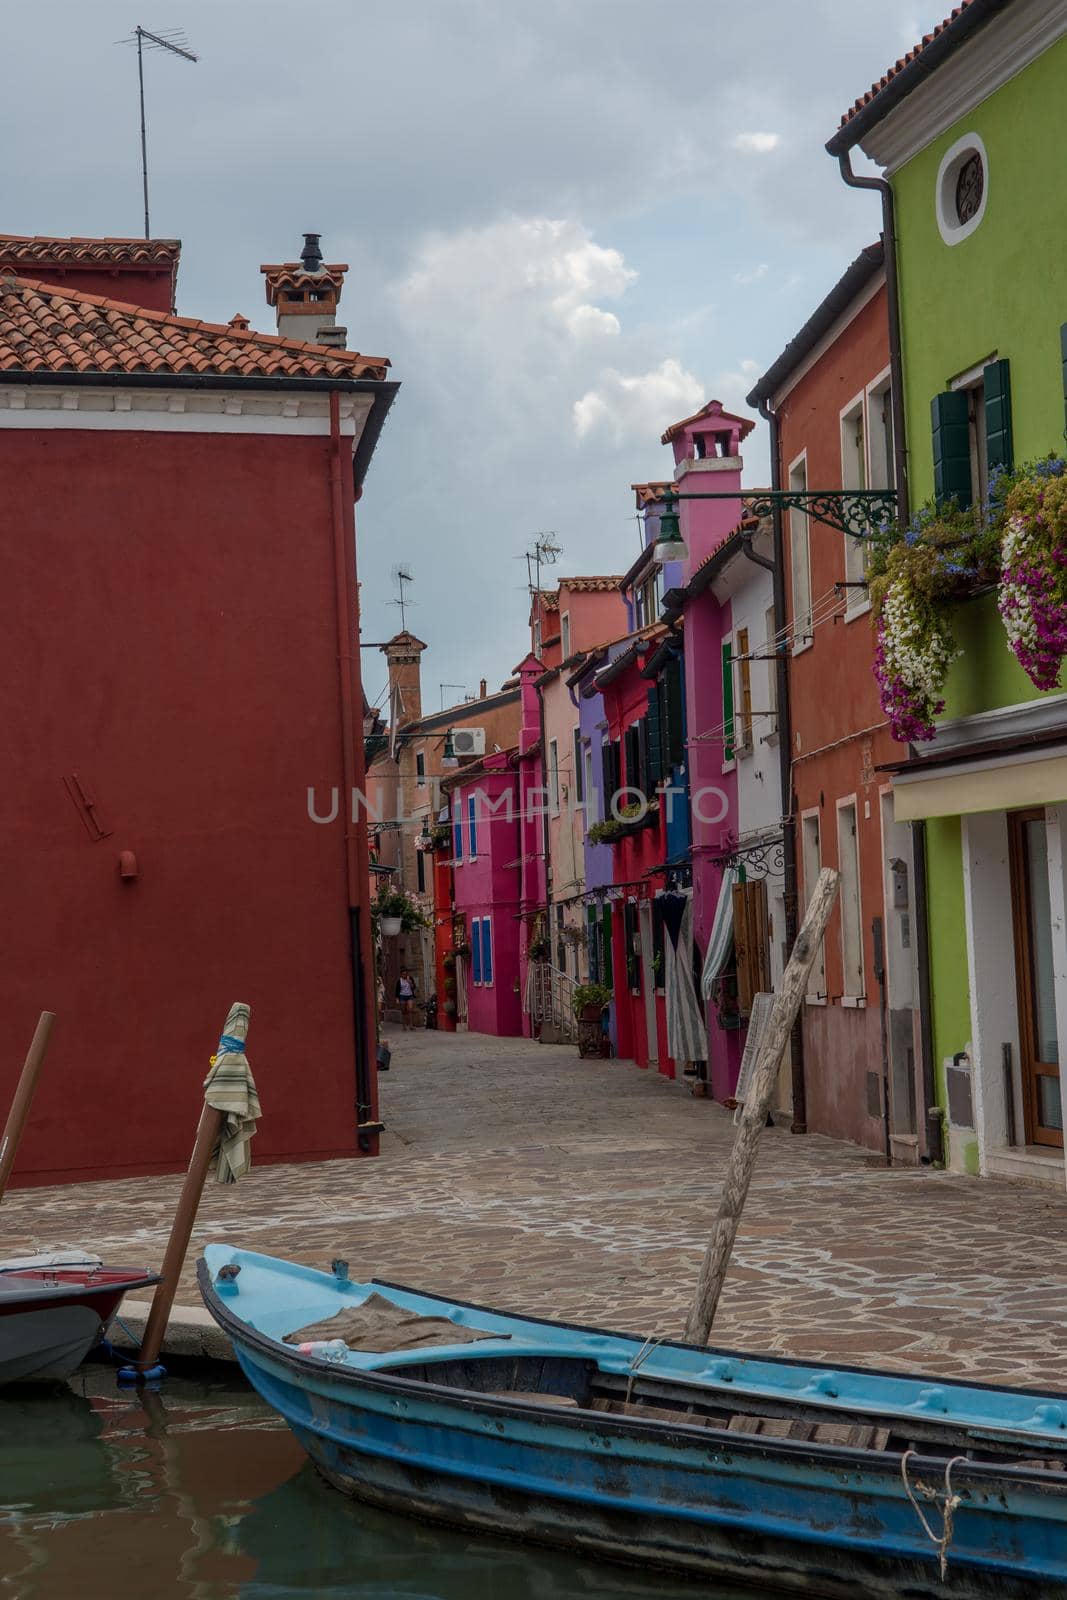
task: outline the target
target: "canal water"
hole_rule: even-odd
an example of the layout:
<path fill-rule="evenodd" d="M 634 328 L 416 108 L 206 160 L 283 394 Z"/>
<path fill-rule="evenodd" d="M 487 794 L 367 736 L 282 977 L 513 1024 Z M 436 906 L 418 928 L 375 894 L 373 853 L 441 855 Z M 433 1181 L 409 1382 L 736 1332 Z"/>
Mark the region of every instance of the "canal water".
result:
<path fill-rule="evenodd" d="M 310 1600 L 614 1600 L 742 1600 L 734 1591 L 680 1582 L 435 1528 L 351 1503 L 319 1479 L 287 1429 L 249 1390 L 231 1379 L 206 1381 L 170 1377 L 157 1393 L 119 1390 L 111 1368 L 88 1365 L 67 1386 L 37 1392 L 6 1390 L 0 1398 L 0 1597 L 4 1600 Z"/>

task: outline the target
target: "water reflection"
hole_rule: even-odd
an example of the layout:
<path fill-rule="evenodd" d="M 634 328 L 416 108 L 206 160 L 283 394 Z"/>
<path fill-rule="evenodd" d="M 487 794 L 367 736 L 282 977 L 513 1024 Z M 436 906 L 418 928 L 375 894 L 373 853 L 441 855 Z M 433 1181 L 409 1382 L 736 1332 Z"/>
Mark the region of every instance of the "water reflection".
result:
<path fill-rule="evenodd" d="M 160 1394 L 120 1391 L 107 1367 L 88 1367 L 69 1386 L 35 1394 L 6 1391 L 0 1401 L 0 1595 L 17 1600 L 300 1600 L 322 1595 L 332 1600 L 655 1600 L 693 1600 L 708 1588 L 439 1529 L 358 1506 L 322 1484 L 288 1431 L 248 1390 L 233 1383 L 169 1379 Z M 718 1587 L 712 1600 L 741 1600 Z"/>

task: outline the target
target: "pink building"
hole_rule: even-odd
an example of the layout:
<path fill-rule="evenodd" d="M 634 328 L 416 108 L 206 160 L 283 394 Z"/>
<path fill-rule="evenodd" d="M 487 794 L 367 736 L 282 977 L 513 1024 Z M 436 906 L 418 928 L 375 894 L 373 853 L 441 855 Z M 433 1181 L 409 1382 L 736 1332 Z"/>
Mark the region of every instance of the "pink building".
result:
<path fill-rule="evenodd" d="M 448 805 L 452 834 L 452 928 L 459 948 L 454 967 L 456 989 L 455 1002 L 471 1031 L 501 1036 L 517 1036 L 530 1030 L 524 1005 L 529 943 L 541 935 L 545 900 L 545 856 L 546 796 L 541 759 L 539 699 L 536 685 L 545 668 L 532 654 L 519 667 L 521 721 L 519 746 L 492 754 L 444 779 L 440 788 Z"/>

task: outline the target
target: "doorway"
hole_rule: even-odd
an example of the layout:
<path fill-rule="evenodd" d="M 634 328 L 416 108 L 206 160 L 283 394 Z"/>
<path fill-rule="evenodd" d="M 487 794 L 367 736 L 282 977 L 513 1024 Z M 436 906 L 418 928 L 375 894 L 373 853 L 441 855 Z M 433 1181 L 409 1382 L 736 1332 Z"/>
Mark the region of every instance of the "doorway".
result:
<path fill-rule="evenodd" d="M 1023 1098 L 1027 1144 L 1064 1147 L 1055 991 L 1055 962 L 1049 881 L 1045 811 L 1039 808 L 1009 814 L 1009 844 Z"/>
<path fill-rule="evenodd" d="M 653 913 L 651 904 L 647 901 L 640 903 L 639 916 L 642 978 L 641 985 L 644 1004 L 649 1065 L 658 1065 L 658 1035 L 657 1030 L 654 955 Z"/>

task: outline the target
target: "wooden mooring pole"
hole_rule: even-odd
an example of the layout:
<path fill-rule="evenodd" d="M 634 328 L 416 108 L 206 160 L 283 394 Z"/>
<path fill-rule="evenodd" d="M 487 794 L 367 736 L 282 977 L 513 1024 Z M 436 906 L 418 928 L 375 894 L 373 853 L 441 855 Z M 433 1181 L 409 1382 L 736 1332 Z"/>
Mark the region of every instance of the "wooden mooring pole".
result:
<path fill-rule="evenodd" d="M 706 1345 L 719 1302 L 777 1078 L 780 1060 L 806 991 L 808 977 L 815 960 L 838 890 L 838 872 L 824 867 L 818 879 L 775 1000 L 763 1046 L 758 1057 L 731 1152 L 716 1223 L 703 1260 L 696 1293 L 689 1314 L 685 1336 L 688 1342 Z"/>
<path fill-rule="evenodd" d="M 0 1200 L 5 1192 L 18 1150 L 55 1020 L 55 1014 L 44 1010 L 40 1015 L 0 1141 Z"/>

